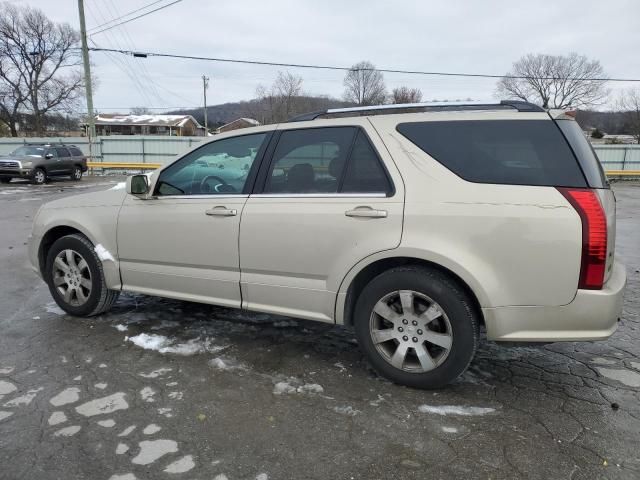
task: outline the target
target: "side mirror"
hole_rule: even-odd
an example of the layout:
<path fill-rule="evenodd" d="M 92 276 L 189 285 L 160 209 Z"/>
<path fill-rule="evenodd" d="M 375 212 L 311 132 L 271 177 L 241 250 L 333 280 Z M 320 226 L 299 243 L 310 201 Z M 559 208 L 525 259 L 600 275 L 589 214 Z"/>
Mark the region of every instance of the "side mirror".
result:
<path fill-rule="evenodd" d="M 53 154 L 49 153 L 48 152 L 45 156 L 45 159 L 49 159 L 53 158 Z"/>
<path fill-rule="evenodd" d="M 139 196 L 146 195 L 149 190 L 148 176 L 139 174 L 141 175 L 134 175 L 127 178 L 126 185 L 126 189 L 127 193 L 132 195 Z"/>

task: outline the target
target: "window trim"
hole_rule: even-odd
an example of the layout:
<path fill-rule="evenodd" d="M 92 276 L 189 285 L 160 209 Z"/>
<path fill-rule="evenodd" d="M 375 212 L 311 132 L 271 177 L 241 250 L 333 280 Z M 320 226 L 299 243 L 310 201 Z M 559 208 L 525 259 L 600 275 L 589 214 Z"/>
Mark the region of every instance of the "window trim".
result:
<path fill-rule="evenodd" d="M 365 128 L 360 125 L 324 125 L 320 126 L 305 127 L 277 130 L 271 139 L 269 147 L 265 153 L 262 163 L 255 182 L 255 187 L 250 195 L 255 198 L 372 198 L 390 198 L 396 195 L 396 190 L 395 185 L 387 167 Z M 342 188 L 343 183 L 346 173 L 351 161 L 353 149 L 358 133 L 362 132 L 369 143 L 386 178 L 390 189 L 386 192 L 375 192 L 345 193 L 341 192 L 329 193 L 265 193 L 266 184 L 269 173 L 274 162 L 274 154 L 281 137 L 283 133 L 293 131 L 334 128 L 346 128 L 354 128 L 355 132 L 351 141 L 344 168 L 341 177 L 338 181 L 338 188 Z"/>
<path fill-rule="evenodd" d="M 274 129 L 262 132 L 253 132 L 230 136 L 206 142 L 186 153 L 169 164 L 160 171 L 154 186 L 152 197 L 157 199 L 166 198 L 181 199 L 198 198 L 237 198 L 250 195 L 254 187 L 257 175 L 268 147 L 275 133 Z M 165 170 L 188 156 L 193 154 L 199 150 L 217 142 L 253 135 L 260 135 L 261 133 L 266 135 L 255 157 L 251 166 L 244 186 L 242 192 L 234 193 L 226 193 L 218 195 L 214 194 L 204 194 L 188 195 L 184 194 L 170 195 L 163 195 L 158 193 L 162 175 Z"/>

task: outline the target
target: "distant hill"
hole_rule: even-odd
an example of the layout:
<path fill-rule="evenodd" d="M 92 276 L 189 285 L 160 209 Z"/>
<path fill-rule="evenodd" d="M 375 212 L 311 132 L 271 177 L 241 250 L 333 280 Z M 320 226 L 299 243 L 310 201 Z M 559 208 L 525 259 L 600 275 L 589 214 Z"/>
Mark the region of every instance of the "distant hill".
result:
<path fill-rule="evenodd" d="M 261 123 L 267 123 L 271 116 L 268 101 L 264 100 L 255 99 L 249 101 L 231 102 L 207 107 L 208 123 L 211 129 L 227 123 L 241 117 L 247 117 L 256 119 Z M 290 102 L 293 106 L 287 116 L 294 116 L 303 113 L 333 108 L 339 108 L 352 106 L 354 104 L 333 98 L 324 96 L 302 96 L 293 98 Z M 203 108 L 195 109 L 174 110 L 166 113 L 171 114 L 185 114 L 192 115 L 199 123 L 204 124 L 204 117 Z"/>

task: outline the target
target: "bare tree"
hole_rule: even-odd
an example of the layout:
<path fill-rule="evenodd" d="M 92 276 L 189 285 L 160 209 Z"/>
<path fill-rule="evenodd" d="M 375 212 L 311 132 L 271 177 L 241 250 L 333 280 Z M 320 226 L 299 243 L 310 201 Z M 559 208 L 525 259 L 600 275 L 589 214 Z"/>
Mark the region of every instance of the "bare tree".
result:
<path fill-rule="evenodd" d="M 57 24 L 48 19 L 40 10 L 28 7 L 18 7 L 4 2 L 0 7 L 0 118 L 9 126 L 12 136 L 17 136 L 17 122 L 23 108 L 33 115 L 35 132 L 42 135 L 44 127 L 43 121 L 47 113 L 64 110 L 71 110 L 78 102 L 83 85 L 81 72 L 76 68 L 80 63 L 79 51 L 76 47 L 79 39 L 78 33 L 67 23 Z"/>
<path fill-rule="evenodd" d="M 147 115 L 152 113 L 150 109 L 146 107 L 140 106 L 136 107 L 132 107 L 130 110 L 130 114 L 133 115 Z"/>
<path fill-rule="evenodd" d="M 495 95 L 500 98 L 514 98 L 539 104 L 544 108 L 586 107 L 603 103 L 609 93 L 605 86 L 607 77 L 599 61 L 590 59 L 576 53 L 571 53 L 566 56 L 561 56 L 541 54 L 530 54 L 526 55 L 514 63 L 511 71 L 498 81 Z"/>
<path fill-rule="evenodd" d="M 386 98 L 386 89 L 382 73 L 376 70 L 374 65 L 370 62 L 366 61 L 362 61 L 352 66 L 345 76 L 343 84 L 345 88 L 344 97 L 346 101 L 352 102 L 360 106 L 378 105 L 384 103 Z"/>
<path fill-rule="evenodd" d="M 411 88 L 404 86 L 396 88 L 395 87 L 392 91 L 390 102 L 393 104 L 420 103 L 422 100 L 422 93 L 420 89 L 416 88 Z"/>
<path fill-rule="evenodd" d="M 637 143 L 640 144 L 640 88 L 636 88 L 634 89 L 629 89 L 622 93 L 618 101 L 619 108 L 623 115 L 624 119 L 624 128 L 632 134 L 636 140 Z"/>
<path fill-rule="evenodd" d="M 302 113 L 304 106 L 303 98 L 304 94 L 302 87 L 303 81 L 302 77 L 288 72 L 279 72 L 273 84 L 269 87 L 259 85 L 256 90 L 256 99 L 248 104 L 247 108 L 250 114 L 263 124 L 274 123 L 284 121 L 298 113 Z"/>

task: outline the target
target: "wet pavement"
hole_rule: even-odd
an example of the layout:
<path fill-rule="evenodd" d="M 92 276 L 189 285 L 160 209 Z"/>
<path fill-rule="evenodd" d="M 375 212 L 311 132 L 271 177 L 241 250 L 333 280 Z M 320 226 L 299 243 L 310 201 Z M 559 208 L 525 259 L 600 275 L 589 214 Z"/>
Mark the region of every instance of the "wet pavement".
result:
<path fill-rule="evenodd" d="M 0 186 L 0 479 L 261 479 L 352 479 L 425 478 L 556 479 L 640 478 L 640 185 L 619 184 L 614 187 L 618 200 L 618 257 L 626 263 L 629 280 L 620 329 L 606 342 L 507 347 L 484 341 L 468 372 L 450 387 L 433 393 L 396 386 L 378 377 L 363 360 L 351 331 L 329 325 L 137 295 L 122 295 L 111 313 L 89 320 L 67 316 L 55 306 L 45 286 L 29 268 L 25 244 L 36 209 L 46 201 L 83 191 L 110 188 L 118 178 L 86 178 L 80 184 L 58 181 L 42 187 L 15 183 Z"/>

